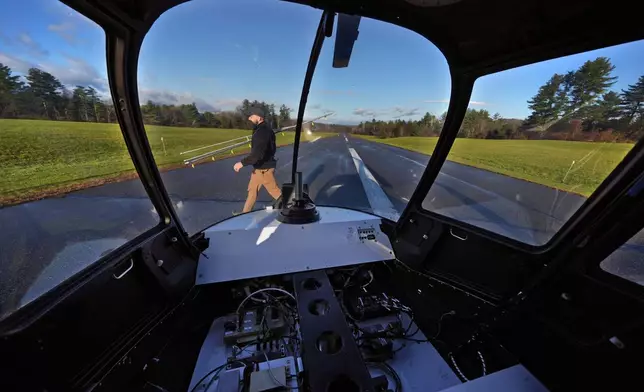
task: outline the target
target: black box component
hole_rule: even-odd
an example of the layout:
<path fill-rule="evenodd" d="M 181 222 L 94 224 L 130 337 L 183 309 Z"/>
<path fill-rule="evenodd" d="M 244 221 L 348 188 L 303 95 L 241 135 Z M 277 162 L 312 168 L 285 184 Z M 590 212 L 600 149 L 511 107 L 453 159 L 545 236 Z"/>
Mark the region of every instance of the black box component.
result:
<path fill-rule="evenodd" d="M 300 330 L 302 338 L 303 354 L 302 358 L 304 366 L 308 372 L 308 382 L 311 392 L 346 391 L 374 392 L 375 388 L 369 372 L 339 304 L 334 294 L 333 289 L 327 276 L 324 271 L 297 273 L 293 278 L 293 284 L 297 301 L 297 309 L 300 316 Z"/>
<path fill-rule="evenodd" d="M 351 296 L 347 297 L 349 310 L 354 317 L 360 320 L 366 320 L 379 317 L 383 317 L 394 313 L 398 311 L 391 306 L 388 306 L 388 298 L 381 294 L 372 295 L 364 293 L 362 295 L 358 294 L 357 296 Z"/>
<path fill-rule="evenodd" d="M 361 339 L 360 348 L 363 354 L 363 358 L 367 361 L 371 361 L 376 362 L 388 360 L 393 358 L 393 340 L 385 335 L 393 331 L 400 330 L 400 323 L 396 321 L 385 325 L 381 324 L 376 324 L 360 328 L 362 332 L 361 336 L 365 339 Z M 373 335 L 373 339 L 369 337 Z"/>
<path fill-rule="evenodd" d="M 242 315 L 241 323 L 239 322 L 237 314 L 232 314 L 226 317 L 224 324 L 224 340 L 226 344 L 246 343 L 256 340 L 258 336 L 266 333 L 271 332 L 273 336 L 282 336 L 288 332 L 288 324 L 281 313 L 272 308 L 260 307 L 246 310 Z M 264 321 L 265 326 L 261 325 Z"/>

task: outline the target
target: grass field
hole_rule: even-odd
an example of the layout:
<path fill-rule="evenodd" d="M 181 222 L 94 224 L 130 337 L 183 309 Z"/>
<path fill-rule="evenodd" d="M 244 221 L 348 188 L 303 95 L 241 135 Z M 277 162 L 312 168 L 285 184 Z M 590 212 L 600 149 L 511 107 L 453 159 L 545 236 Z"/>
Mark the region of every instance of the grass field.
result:
<path fill-rule="evenodd" d="M 32 120 L 14 120 L 0 119 L 0 205 L 56 194 L 120 178 L 135 177 L 135 171 L 126 148 L 119 126 L 115 124 L 65 122 Z M 183 159 L 192 155 L 179 155 L 180 152 L 250 134 L 248 130 L 229 130 L 219 129 L 146 126 L 146 130 L 157 164 L 161 167 L 181 166 Z M 277 136 L 277 143 L 282 146 L 293 142 L 294 132 L 286 132 Z M 248 152 L 247 148 L 234 150 L 236 154 Z M 315 132 L 312 137 L 331 135 Z M 303 141 L 309 141 L 308 136 L 303 133 Z M 161 137 L 163 137 L 166 149 L 164 153 Z M 210 151 L 206 149 L 199 152 Z"/>
<path fill-rule="evenodd" d="M 501 140 L 457 139 L 449 155 L 448 160 L 480 168 L 545 185 L 589 196 L 618 164 L 634 145 L 623 143 L 575 142 L 548 140 Z M 367 139 L 430 155 L 434 150 L 438 137 L 405 137 L 386 139 L 360 136 Z"/>

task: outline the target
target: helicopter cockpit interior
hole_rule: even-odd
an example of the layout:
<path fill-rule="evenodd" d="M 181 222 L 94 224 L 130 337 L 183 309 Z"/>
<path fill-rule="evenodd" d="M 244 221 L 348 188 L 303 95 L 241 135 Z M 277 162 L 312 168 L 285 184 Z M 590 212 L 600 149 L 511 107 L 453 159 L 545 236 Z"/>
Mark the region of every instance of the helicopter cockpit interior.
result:
<path fill-rule="evenodd" d="M 6 20 L 0 15 L 0 218 L 4 240 L 0 240 L 0 391 L 152 391 L 167 392 L 356 391 L 371 392 L 641 390 L 639 354 L 644 350 L 644 249 L 638 239 L 644 226 L 644 30 L 640 15 L 627 1 L 394 0 L 382 1 L 291 0 L 64 0 L 37 10 L 41 3 L 8 4 Z M 258 96 L 276 134 L 279 199 L 261 197 L 252 211 L 232 211 L 243 204 L 250 169 L 233 170 L 233 164 L 250 151 L 249 99 Z M 209 91 L 234 91 L 237 99 L 208 98 Z M 58 53 L 44 47 L 56 40 L 67 49 Z M 104 79 L 91 61 L 98 58 L 105 69 Z M 103 46 L 87 44 L 98 36 Z"/>

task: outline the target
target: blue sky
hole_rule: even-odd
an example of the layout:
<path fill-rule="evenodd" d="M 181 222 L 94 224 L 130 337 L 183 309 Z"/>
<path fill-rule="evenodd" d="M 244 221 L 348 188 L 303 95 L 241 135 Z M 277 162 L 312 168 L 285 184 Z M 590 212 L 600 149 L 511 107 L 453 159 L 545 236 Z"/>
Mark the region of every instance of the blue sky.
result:
<path fill-rule="evenodd" d="M 243 98 L 263 100 L 296 108 L 320 11 L 299 5 L 269 0 L 194 0 L 168 11 L 155 24 L 144 41 L 139 64 L 139 90 L 142 102 L 149 99 L 165 103 L 196 103 L 203 110 L 224 110 L 234 108 Z M 311 90 L 306 116 L 310 117 L 329 111 L 335 111 L 335 121 L 353 123 L 368 119 L 416 119 L 428 111 L 437 115 L 446 110 L 449 97 L 450 77 L 446 60 L 430 42 L 413 32 L 382 22 L 363 19 L 349 68 L 332 69 L 333 38 L 325 42 Z M 0 62 L 23 74 L 32 65 L 56 75 L 65 85 L 92 85 L 107 95 L 104 34 L 98 26 L 61 3 L 51 0 L 22 0 L 5 3 L 0 19 Z M 614 90 L 625 88 L 644 73 L 644 40 L 511 70 L 481 78 L 475 85 L 471 106 L 499 113 L 505 117 L 522 118 L 529 114 L 526 102 L 554 72 L 563 73 L 599 56 L 610 56 L 619 78 Z"/>

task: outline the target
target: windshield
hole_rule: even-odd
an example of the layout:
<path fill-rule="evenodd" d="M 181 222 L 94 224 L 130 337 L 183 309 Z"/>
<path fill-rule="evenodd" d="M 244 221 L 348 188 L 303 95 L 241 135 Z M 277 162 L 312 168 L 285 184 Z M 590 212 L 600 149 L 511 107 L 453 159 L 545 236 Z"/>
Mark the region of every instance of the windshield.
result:
<path fill-rule="evenodd" d="M 469 106 L 455 142 L 436 180 L 422 204 L 425 209 L 530 245 L 539 246 L 548 243 L 569 219 L 577 212 L 644 134 L 644 71 L 643 65 L 644 40 L 546 61 L 485 76 L 476 81 Z M 423 166 L 436 145 L 437 138 L 412 139 L 399 137 L 382 142 L 414 151 L 418 165 Z"/>
<path fill-rule="evenodd" d="M 168 11 L 155 23 L 143 43 L 139 65 L 139 94 L 149 140 L 164 181 L 186 230 L 191 234 L 238 213 L 270 206 L 279 194 L 274 188 L 291 181 L 294 128 L 278 131 L 295 123 L 309 57 L 322 12 L 317 9 L 285 2 L 252 0 L 236 1 L 197 0 L 182 4 Z M 450 78 L 447 64 L 441 53 L 426 39 L 411 31 L 383 22 L 362 18 L 348 68 L 333 68 L 337 22 L 332 37 L 325 39 L 313 79 L 306 108 L 297 165 L 313 201 L 319 206 L 335 206 L 361 210 L 394 220 L 400 216 L 420 179 L 420 172 L 400 150 L 370 140 L 362 136 L 371 133 L 375 123 L 386 123 L 388 136 L 437 135 L 441 126 L 439 117 L 449 101 Z M 265 122 L 276 132 L 274 162 L 263 156 L 259 163 L 249 158 L 254 125 L 248 118 L 254 106 L 263 110 Z M 235 166 L 239 161 L 244 165 L 237 172 Z"/>
<path fill-rule="evenodd" d="M 116 118 L 107 82 L 104 32 L 99 26 L 61 3 L 25 0 L 17 2 L 5 2 L 0 16 L 0 229 L 0 319 L 37 298 L 93 264 L 106 255 L 157 225 L 159 218 L 138 179 Z"/>

